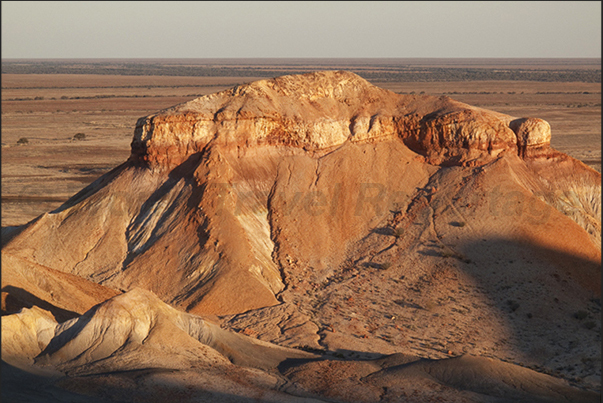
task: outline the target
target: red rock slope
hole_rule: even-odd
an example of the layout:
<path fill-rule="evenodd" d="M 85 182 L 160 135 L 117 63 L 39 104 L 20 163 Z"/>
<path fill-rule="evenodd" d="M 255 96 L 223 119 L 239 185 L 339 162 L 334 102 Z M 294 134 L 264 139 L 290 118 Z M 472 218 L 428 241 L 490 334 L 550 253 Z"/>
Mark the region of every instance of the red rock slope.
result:
<path fill-rule="evenodd" d="M 502 170 L 513 191 L 539 196 L 539 209 L 556 213 L 556 221 L 535 229 L 524 222 L 515 230 L 536 242 L 595 263 L 600 262 L 600 248 L 593 240 L 600 228 L 600 214 L 595 201 L 579 195 L 596 188 L 601 176 L 580 163 L 549 148 L 550 128 L 546 122 L 533 118 L 517 118 L 477 108 L 443 97 L 400 95 L 374 86 L 352 73 L 327 71 L 255 82 L 186 102 L 137 121 L 130 159 L 71 198 L 64 206 L 31 222 L 4 244 L 3 251 L 33 264 L 76 275 L 119 291 L 140 287 L 153 291 L 163 300 L 192 313 L 231 314 L 276 304 L 280 293 L 307 269 L 307 277 L 323 280 L 344 267 L 354 254 L 355 244 L 391 218 L 391 211 L 402 211 L 424 201 L 413 199 L 436 175 L 463 172 L 468 175 L 450 176 L 450 180 L 479 180 L 489 185 L 503 180 L 488 173 Z M 577 275 L 586 286 L 598 292 L 596 269 L 588 268 Z M 506 216 L 502 223 L 491 222 L 491 234 L 517 222 Z M 560 159 L 566 168 L 555 178 L 551 170 Z M 569 194 L 580 196 L 565 202 Z M 569 235 L 560 241 L 559 232 Z"/>

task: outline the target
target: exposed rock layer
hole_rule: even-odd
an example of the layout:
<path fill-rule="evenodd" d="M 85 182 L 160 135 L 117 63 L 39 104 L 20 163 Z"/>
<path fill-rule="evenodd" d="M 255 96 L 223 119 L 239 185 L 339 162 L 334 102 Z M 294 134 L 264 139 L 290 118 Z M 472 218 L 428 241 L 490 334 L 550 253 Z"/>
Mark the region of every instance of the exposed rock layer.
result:
<path fill-rule="evenodd" d="M 546 132 L 547 123 L 538 119 L 527 118 L 519 120 L 506 115 L 470 106 L 445 97 L 401 95 L 374 86 L 353 73 L 327 71 L 294 76 L 286 76 L 255 82 L 193 100 L 138 120 L 132 147 L 132 159 L 147 162 L 154 167 L 174 167 L 193 154 L 202 151 L 210 142 L 235 147 L 262 145 L 292 146 L 311 151 L 328 150 L 348 142 L 363 142 L 399 136 L 412 150 L 426 156 L 432 163 L 461 165 L 485 163 L 504 151 L 516 152 L 517 147 L 534 146 L 544 147 L 550 143 L 550 130 Z"/>

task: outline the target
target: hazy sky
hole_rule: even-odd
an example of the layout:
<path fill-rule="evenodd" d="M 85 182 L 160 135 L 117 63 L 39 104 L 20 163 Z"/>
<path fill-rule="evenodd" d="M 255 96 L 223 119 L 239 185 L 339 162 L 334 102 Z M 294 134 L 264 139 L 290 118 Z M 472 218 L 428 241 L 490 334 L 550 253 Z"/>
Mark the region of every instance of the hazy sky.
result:
<path fill-rule="evenodd" d="M 304 57 L 601 57 L 601 2 L 597 1 L 405 2 L 354 1 L 320 2 L 177 2 L 125 2 L 64 2 L 2 1 L 2 58 L 187 58 Z"/>

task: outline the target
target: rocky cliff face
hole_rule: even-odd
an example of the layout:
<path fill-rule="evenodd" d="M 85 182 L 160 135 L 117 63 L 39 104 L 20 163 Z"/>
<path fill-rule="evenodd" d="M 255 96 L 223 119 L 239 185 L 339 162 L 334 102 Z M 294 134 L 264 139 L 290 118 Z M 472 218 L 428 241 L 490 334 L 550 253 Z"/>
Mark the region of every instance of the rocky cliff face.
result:
<path fill-rule="evenodd" d="M 154 168 L 176 166 L 192 155 L 201 151 L 210 143 L 232 147 L 275 146 L 289 146 L 315 152 L 331 150 L 348 142 L 367 142 L 397 137 L 413 150 L 425 156 L 434 164 L 463 165 L 476 165 L 490 161 L 504 151 L 516 152 L 527 147 L 546 147 L 550 142 L 550 130 L 547 123 L 539 119 L 527 118 L 520 119 L 470 106 L 445 97 L 400 95 L 374 86 L 353 73 L 341 71 L 327 71 L 295 76 L 285 76 L 244 85 L 219 93 L 206 96 L 141 119 L 137 123 L 132 148 L 132 160 L 145 162 Z"/>

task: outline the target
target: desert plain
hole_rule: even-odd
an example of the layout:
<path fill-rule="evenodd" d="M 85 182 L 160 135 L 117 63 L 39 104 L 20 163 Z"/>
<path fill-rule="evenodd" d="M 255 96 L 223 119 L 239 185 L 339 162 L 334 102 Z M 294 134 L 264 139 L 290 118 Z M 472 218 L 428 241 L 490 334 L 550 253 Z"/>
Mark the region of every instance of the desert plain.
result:
<path fill-rule="evenodd" d="M 601 101 L 600 60 L 387 59 L 383 60 L 320 60 L 2 61 L 2 197 L 3 265 L 12 269 L 3 285 L 3 319 L 18 336 L 14 323 L 37 323 L 39 351 L 31 350 L 26 361 L 12 360 L 3 370 L 13 381 L 7 395 L 49 401 L 45 397 L 106 401 L 162 401 L 175 392 L 182 401 L 447 401 L 470 402 L 553 401 L 598 401 L 600 397 L 600 221 Z M 82 255 L 93 262 L 62 270 L 62 256 L 52 256 L 53 250 L 79 250 L 82 233 L 70 228 L 68 218 L 95 214 L 84 205 L 87 198 L 105 210 L 99 192 L 127 179 L 142 180 L 124 162 L 136 155 L 134 138 L 161 124 L 139 119 L 204 96 L 233 88 L 249 91 L 245 84 L 283 75 L 347 70 L 367 79 L 366 92 L 376 91 L 369 84 L 435 107 L 432 114 L 456 113 L 458 102 L 506 116 L 541 118 L 550 125 L 550 147 L 574 159 L 544 152 L 531 158 L 490 159 L 447 165 L 428 151 L 386 137 L 339 148 L 284 156 L 250 147 L 235 151 L 225 148 L 186 162 L 143 204 L 148 185 L 132 185 L 141 196 L 121 196 L 148 212 L 130 222 L 128 244 L 134 252 L 123 261 L 124 275 L 94 272 L 110 254 L 95 256 L 96 245 Z M 155 254 L 143 259 L 150 240 L 165 238 L 165 256 L 177 256 L 180 239 L 149 218 L 159 209 L 158 197 L 174 205 L 157 220 L 185 228 L 193 221 L 175 221 L 176 212 L 190 214 L 191 202 L 175 202 L 173 194 L 187 195 L 190 186 L 204 188 L 201 201 L 189 196 L 207 218 L 201 239 L 234 267 L 256 258 L 266 287 L 253 288 L 229 272 L 184 295 L 162 286 L 161 269 L 151 268 Z M 338 196 L 337 180 L 346 185 L 346 171 L 390 197 L 404 180 L 411 191 L 382 209 L 332 218 L 320 213 Z M 142 343 L 130 334 L 122 344 L 89 330 L 138 307 L 152 313 Z M 215 175 L 250 187 L 253 200 L 235 206 L 234 225 L 220 218 L 214 201 L 226 194 L 213 192 L 202 181 Z M 563 202 L 584 190 L 589 202 L 577 202 L 584 211 L 564 210 Z M 71 352 L 65 339 L 75 334 L 72 345 L 83 346 L 96 336 L 97 346 Z M 323 192 L 329 197 L 296 205 L 296 198 Z M 27 379 L 47 379 L 31 392 Z M 31 288 L 33 272 L 48 280 Z M 288 168 L 289 182 L 282 180 L 281 156 Z M 54 342 L 44 345 L 45 332 L 55 332 Z M 247 253 L 238 251 L 239 239 L 249 242 Z M 13 339 L 7 356 L 19 355 Z M 194 101 L 173 116 L 196 108 Z M 190 183 L 190 164 L 199 164 Z M 374 195 L 365 194 L 368 204 L 377 203 Z M 65 215 L 64 223 L 47 221 Z M 110 211 L 102 219 L 113 225 Z M 201 274 L 186 271 L 187 280 Z M 20 227 L 51 211 L 27 227 Z"/>

